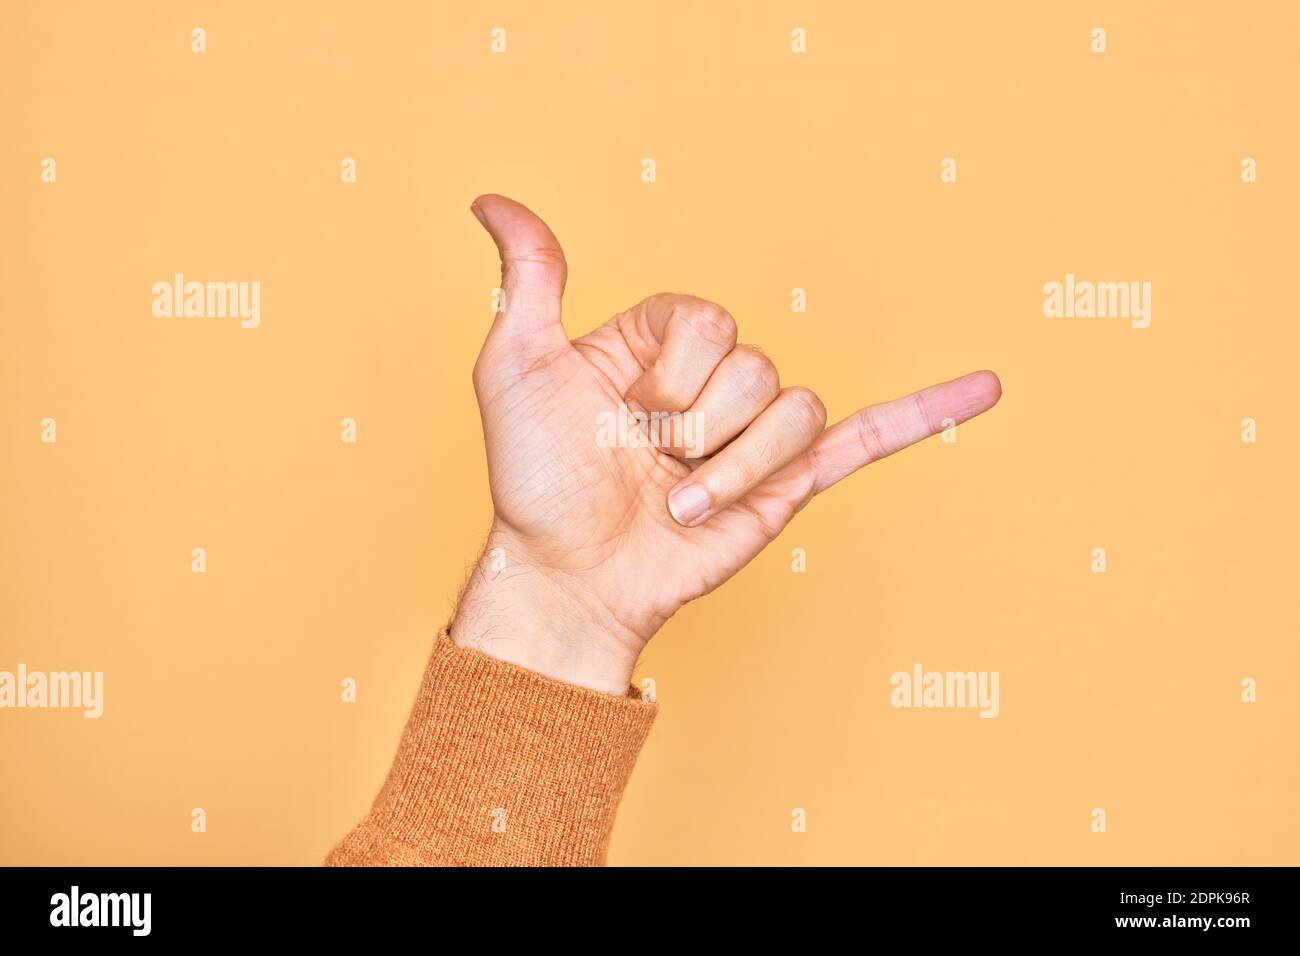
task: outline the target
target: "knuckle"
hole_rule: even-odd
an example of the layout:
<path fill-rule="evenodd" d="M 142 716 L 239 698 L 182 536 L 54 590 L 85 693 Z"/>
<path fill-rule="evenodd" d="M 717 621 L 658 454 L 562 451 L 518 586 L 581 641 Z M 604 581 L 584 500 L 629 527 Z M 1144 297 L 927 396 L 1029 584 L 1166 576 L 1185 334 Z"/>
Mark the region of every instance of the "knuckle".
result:
<path fill-rule="evenodd" d="M 923 394 L 917 391 L 912 397 L 913 405 L 918 421 L 922 423 L 927 430 L 933 432 L 938 430 L 932 422 Z"/>
<path fill-rule="evenodd" d="M 866 408 L 857 413 L 856 418 L 859 440 L 868 461 L 873 461 L 886 456 L 888 451 L 872 408 Z"/>
<path fill-rule="evenodd" d="M 774 438 L 764 438 L 757 442 L 754 451 L 754 460 L 757 466 L 756 471 L 763 473 L 775 466 L 781 457 L 781 444 Z"/>
<path fill-rule="evenodd" d="M 734 360 L 737 366 L 737 374 L 742 392 L 749 398 L 756 401 L 771 402 L 780 391 L 780 382 L 779 373 L 775 365 L 767 356 L 755 349 L 748 347 L 740 347 L 733 352 Z"/>
<path fill-rule="evenodd" d="M 824 428 L 827 418 L 827 412 L 823 403 L 815 393 L 805 387 L 793 387 L 785 390 L 783 394 L 790 405 L 791 413 L 800 429 L 809 432 L 819 432 Z"/>
<path fill-rule="evenodd" d="M 682 321 L 694 332 L 712 345 L 727 348 L 734 346 L 738 333 L 736 322 L 729 312 L 719 305 L 710 301 L 701 299 L 690 299 L 678 305 L 677 310 Z"/>

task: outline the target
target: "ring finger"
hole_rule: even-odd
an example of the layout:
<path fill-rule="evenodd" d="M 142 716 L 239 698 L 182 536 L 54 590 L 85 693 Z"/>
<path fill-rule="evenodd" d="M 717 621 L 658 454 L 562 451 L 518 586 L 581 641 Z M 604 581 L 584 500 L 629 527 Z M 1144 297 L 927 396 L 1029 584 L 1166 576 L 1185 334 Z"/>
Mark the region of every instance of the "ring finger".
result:
<path fill-rule="evenodd" d="M 675 520 L 685 527 L 696 526 L 741 498 L 799 455 L 824 431 L 826 420 L 826 409 L 814 393 L 804 388 L 789 388 L 782 391 L 733 442 L 676 485 L 668 495 L 668 508 Z"/>

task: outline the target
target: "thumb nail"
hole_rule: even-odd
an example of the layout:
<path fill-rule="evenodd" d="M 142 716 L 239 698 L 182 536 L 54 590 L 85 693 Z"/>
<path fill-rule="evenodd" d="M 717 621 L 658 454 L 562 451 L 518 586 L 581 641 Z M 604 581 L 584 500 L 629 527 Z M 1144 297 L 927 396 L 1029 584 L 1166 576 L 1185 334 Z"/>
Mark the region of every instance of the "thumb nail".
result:
<path fill-rule="evenodd" d="M 689 526 L 706 513 L 710 505 L 710 496 L 706 489 L 697 484 L 689 483 L 674 490 L 667 499 L 670 513 L 679 524 Z"/>

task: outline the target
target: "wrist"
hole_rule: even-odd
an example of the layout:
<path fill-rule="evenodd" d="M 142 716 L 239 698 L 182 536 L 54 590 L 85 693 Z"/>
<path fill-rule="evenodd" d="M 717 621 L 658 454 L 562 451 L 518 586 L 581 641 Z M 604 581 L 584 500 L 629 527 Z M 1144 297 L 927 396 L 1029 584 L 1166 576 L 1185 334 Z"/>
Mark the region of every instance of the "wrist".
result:
<path fill-rule="evenodd" d="M 517 537 L 494 520 L 484 551 L 471 573 L 450 627 L 452 642 L 557 680 L 619 696 L 626 695 L 642 642 L 619 623 L 594 595 L 569 573 L 556 570 L 533 558 Z"/>

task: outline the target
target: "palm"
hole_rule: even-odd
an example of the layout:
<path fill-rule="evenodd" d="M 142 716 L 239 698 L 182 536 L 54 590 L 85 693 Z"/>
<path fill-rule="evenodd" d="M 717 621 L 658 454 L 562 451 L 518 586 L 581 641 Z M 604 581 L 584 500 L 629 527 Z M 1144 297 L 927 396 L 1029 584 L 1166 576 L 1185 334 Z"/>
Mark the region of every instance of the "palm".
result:
<path fill-rule="evenodd" d="M 644 343 L 630 342 L 612 323 L 577 341 L 522 376 L 506 374 L 481 384 L 480 398 L 489 455 L 491 488 L 497 516 L 526 541 L 531 559 L 546 562 L 550 568 L 581 576 L 619 620 L 645 639 L 681 605 L 712 590 L 744 567 L 789 520 L 811 484 L 807 470 L 794 470 L 697 528 L 681 527 L 664 505 L 669 490 L 692 471 L 683 461 L 654 447 L 603 447 L 595 440 L 599 415 L 619 414 L 629 386 L 618 370 L 640 365 L 635 356 Z"/>

